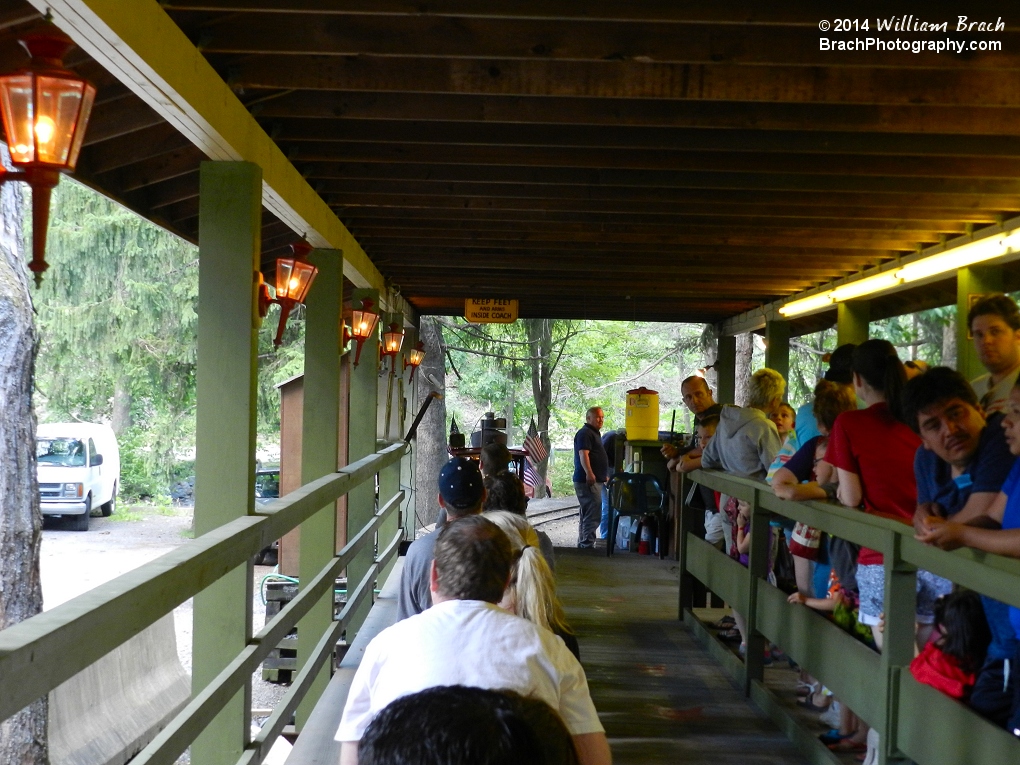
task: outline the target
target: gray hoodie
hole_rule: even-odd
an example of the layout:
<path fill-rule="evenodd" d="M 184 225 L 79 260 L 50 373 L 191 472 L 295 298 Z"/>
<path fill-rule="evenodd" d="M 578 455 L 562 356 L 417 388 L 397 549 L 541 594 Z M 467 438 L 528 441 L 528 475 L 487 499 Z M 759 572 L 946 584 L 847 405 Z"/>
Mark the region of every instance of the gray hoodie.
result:
<path fill-rule="evenodd" d="M 776 426 L 761 410 L 725 405 L 722 410 L 716 432 L 702 454 L 701 463 L 703 468 L 720 469 L 737 476 L 763 479 L 782 445 Z"/>

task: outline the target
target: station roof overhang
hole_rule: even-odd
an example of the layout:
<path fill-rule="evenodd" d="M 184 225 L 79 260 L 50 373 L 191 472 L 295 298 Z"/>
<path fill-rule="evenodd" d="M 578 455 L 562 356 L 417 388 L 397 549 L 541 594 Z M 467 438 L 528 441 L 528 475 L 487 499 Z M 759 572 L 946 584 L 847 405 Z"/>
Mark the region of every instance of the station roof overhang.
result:
<path fill-rule="evenodd" d="M 778 301 L 1002 221 L 1020 212 L 1020 51 L 1017 30 L 927 37 L 1002 44 L 999 52 L 820 51 L 819 20 L 846 16 L 844 4 L 797 1 L 763 9 L 746 2 L 477 0 L 164 0 L 0 0 L 0 70 L 24 61 L 15 39 L 47 9 L 80 46 L 68 63 L 100 88 L 76 177 L 151 220 L 195 242 L 198 229 L 198 165 L 207 158 L 258 161 L 265 173 L 262 265 L 267 272 L 296 237 L 345 251 L 345 275 L 354 286 L 396 286 L 414 312 L 459 315 L 466 297 L 518 298 L 521 316 L 706 322 L 741 327 L 774 310 Z M 873 300 L 873 319 L 956 301 L 951 278 Z M 793 320 L 794 335 L 833 323 L 833 310 Z M 969 2 L 971 19 L 996 21 L 1002 3 Z M 929 2 L 924 19 L 955 22 L 958 7 Z M 889 4 L 856 4 L 855 16 L 890 19 Z"/>

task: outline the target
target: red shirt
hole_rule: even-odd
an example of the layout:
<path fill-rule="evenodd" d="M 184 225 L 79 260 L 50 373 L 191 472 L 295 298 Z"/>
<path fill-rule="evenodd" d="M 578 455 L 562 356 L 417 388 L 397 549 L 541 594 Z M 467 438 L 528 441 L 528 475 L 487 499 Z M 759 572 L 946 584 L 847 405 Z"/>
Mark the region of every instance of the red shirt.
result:
<path fill-rule="evenodd" d="M 911 523 L 916 507 L 917 495 L 913 464 L 916 451 L 921 444 L 920 438 L 907 426 L 893 417 L 886 404 L 882 402 L 861 410 L 843 412 L 837 417 L 829 439 L 825 460 L 837 468 L 857 474 L 860 478 L 866 512 Z M 878 552 L 862 546 L 858 560 L 859 565 L 883 564 L 883 556 Z"/>

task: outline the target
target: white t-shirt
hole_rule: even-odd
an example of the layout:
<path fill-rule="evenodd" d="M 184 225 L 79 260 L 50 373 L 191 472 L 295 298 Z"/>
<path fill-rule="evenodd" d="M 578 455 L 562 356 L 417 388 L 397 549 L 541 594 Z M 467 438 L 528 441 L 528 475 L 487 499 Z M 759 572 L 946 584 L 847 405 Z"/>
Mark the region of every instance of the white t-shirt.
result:
<path fill-rule="evenodd" d="M 991 374 L 985 374 L 971 381 L 971 385 L 984 409 L 986 416 L 993 413 L 1003 411 L 1010 392 L 1015 385 L 1020 374 L 1020 367 L 992 386 L 991 382 Z"/>
<path fill-rule="evenodd" d="M 554 633 L 483 601 L 453 600 L 437 604 L 422 613 L 395 623 L 371 641 L 357 670 L 335 739 L 339 741 L 359 741 L 373 717 L 397 698 L 436 686 L 462 685 L 490 689 L 509 689 L 529 697 L 541 699 L 558 711 L 571 735 L 603 732 L 588 689 L 585 673 L 578 661 Z"/>

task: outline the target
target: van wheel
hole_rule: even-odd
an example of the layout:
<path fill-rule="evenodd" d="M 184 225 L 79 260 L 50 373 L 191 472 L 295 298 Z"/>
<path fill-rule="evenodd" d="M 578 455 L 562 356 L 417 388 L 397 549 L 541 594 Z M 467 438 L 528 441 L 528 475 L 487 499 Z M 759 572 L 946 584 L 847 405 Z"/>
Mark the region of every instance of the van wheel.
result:
<path fill-rule="evenodd" d="M 91 502 L 91 494 L 86 497 L 85 504 L 85 512 L 77 516 L 72 516 L 71 529 L 75 531 L 88 531 L 89 527 L 91 511 L 92 507 Z"/>
<path fill-rule="evenodd" d="M 117 486 L 118 485 L 114 484 L 113 491 L 111 498 L 107 503 L 101 505 L 101 513 L 103 517 L 109 517 L 114 513 L 116 508 Z"/>

